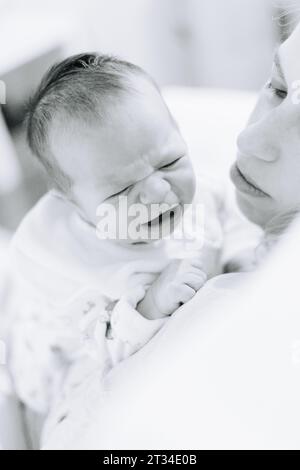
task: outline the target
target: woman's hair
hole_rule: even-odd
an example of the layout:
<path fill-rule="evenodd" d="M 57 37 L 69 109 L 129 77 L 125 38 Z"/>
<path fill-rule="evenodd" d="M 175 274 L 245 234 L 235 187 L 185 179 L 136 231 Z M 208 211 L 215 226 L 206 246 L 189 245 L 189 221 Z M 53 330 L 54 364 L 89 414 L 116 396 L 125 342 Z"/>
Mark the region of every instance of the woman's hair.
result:
<path fill-rule="evenodd" d="M 299 22 L 300 20 L 300 0 L 275 0 L 273 3 L 275 11 L 273 18 L 279 30 L 280 42 L 284 42 L 291 34 Z"/>

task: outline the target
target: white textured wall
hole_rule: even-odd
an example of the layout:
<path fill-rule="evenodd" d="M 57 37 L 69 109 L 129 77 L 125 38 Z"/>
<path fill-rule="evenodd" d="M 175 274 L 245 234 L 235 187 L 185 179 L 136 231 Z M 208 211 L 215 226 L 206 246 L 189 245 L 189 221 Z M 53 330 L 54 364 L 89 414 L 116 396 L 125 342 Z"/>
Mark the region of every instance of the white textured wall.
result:
<path fill-rule="evenodd" d="M 188 83 L 190 72 L 186 62 L 185 44 L 181 40 L 180 31 L 178 31 L 178 23 L 185 8 L 184 2 L 180 0 L 128 0 L 124 1 L 116 0 L 105 1 L 94 0 L 92 9 L 93 22 L 93 39 L 96 46 L 102 50 L 112 52 L 128 58 L 130 60 L 139 64 L 153 74 L 160 84 L 165 84 L 176 81 L 178 83 Z"/>
<path fill-rule="evenodd" d="M 272 4 L 275 0 L 44 0 L 0 0 L 0 30 L 7 11 L 14 10 L 13 17 L 23 25 L 29 24 L 21 34 L 18 27 L 10 27 L 11 35 L 6 42 L 15 41 L 20 47 L 27 36 L 37 37 L 36 42 L 41 32 L 60 35 L 62 30 L 70 39 L 67 52 L 89 49 L 98 49 L 123 56 L 143 66 L 156 78 L 160 85 L 172 84 L 199 85 L 251 89 L 257 89 L 266 77 L 270 65 L 274 43 L 274 26 L 272 22 Z"/>
<path fill-rule="evenodd" d="M 39 36 L 47 31 L 52 35 L 54 31 L 59 36 L 66 36 L 70 38 L 66 52 L 71 52 L 87 50 L 98 50 L 122 56 L 141 65 L 151 73 L 161 85 L 170 83 L 185 84 L 189 82 L 190 71 L 184 59 L 187 57 L 185 43 L 182 39 L 181 20 L 186 5 L 180 0 L 45 0 L 41 1 L 37 0 L 13 0 L 9 3 L 2 0 L 2 9 L 0 4 L 0 29 L 1 21 L 5 21 L 5 13 L 10 12 L 14 20 L 21 18 L 23 24 L 29 23 L 29 27 L 18 36 L 18 28 L 14 31 L 8 40 L 18 42 L 24 40 L 24 36 Z"/>
<path fill-rule="evenodd" d="M 191 30 L 190 54 L 193 59 L 193 73 L 194 81 L 198 85 L 247 89 L 258 89 L 266 79 L 270 69 L 275 41 L 276 24 L 272 18 L 276 1 L 270 0 L 187 0 L 188 18 Z"/>

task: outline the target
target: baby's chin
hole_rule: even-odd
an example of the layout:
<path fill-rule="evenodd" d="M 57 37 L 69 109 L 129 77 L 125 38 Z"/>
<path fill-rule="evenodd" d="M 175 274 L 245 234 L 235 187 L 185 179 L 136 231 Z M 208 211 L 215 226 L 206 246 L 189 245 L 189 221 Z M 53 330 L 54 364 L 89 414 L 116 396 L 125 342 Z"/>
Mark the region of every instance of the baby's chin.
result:
<path fill-rule="evenodd" d="M 119 244 L 134 245 L 149 245 L 154 244 L 162 240 L 172 238 L 172 235 L 180 221 L 180 219 L 178 216 L 177 220 L 173 220 L 169 223 L 165 221 L 160 222 L 154 227 L 152 227 L 147 224 L 143 224 L 133 236 L 122 239 L 116 240 Z"/>
<path fill-rule="evenodd" d="M 166 230 L 157 236 L 155 236 L 151 237 L 151 235 L 147 237 L 146 235 L 142 236 L 136 236 L 138 237 L 116 240 L 116 241 L 121 244 L 132 245 L 149 245 L 154 244 L 162 240 L 166 239 L 171 238 L 173 233 L 174 233 L 174 229 L 170 230 Z"/>
<path fill-rule="evenodd" d="M 156 241 L 171 237 L 177 227 L 182 219 L 183 213 L 183 209 L 181 205 L 177 204 L 165 212 L 154 218 L 148 222 L 140 226 L 140 237 L 141 241 L 145 241 L 147 243 L 152 243 Z"/>
<path fill-rule="evenodd" d="M 263 228 L 264 228 L 269 221 L 276 215 L 276 211 L 273 206 L 273 201 L 270 199 L 262 201 L 262 200 L 257 201 L 250 198 L 236 191 L 236 198 L 237 204 L 240 210 L 247 219 L 251 222 Z"/>

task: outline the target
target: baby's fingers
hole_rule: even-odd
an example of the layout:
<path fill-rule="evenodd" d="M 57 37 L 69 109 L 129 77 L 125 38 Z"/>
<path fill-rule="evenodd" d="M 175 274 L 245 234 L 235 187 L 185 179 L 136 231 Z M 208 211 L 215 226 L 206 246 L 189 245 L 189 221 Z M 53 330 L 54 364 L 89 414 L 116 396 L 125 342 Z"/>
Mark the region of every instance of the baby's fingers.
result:
<path fill-rule="evenodd" d="M 203 269 L 203 261 L 201 259 L 195 258 L 191 260 L 190 263 L 191 266 L 198 269 Z"/>
<path fill-rule="evenodd" d="M 194 297 L 195 293 L 195 290 L 189 286 L 184 284 L 177 288 L 177 299 L 178 303 L 185 303 L 187 302 Z"/>
<path fill-rule="evenodd" d="M 203 269 L 203 264 L 200 260 L 196 258 L 196 259 L 189 258 L 181 261 L 180 266 L 180 272 L 191 272 L 201 270 Z"/>
<path fill-rule="evenodd" d="M 187 273 L 184 277 L 184 283 L 196 291 L 198 291 L 205 283 L 207 279 L 207 275 L 202 271 L 197 272 L 199 273 Z"/>

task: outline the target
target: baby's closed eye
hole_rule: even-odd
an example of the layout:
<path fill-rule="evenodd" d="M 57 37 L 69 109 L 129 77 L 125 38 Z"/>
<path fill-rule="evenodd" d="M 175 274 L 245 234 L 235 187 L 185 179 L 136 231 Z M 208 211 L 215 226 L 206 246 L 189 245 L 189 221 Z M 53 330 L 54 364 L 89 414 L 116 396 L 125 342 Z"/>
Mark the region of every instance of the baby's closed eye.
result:
<path fill-rule="evenodd" d="M 130 190 L 134 185 L 132 184 L 128 186 L 118 192 L 113 194 L 106 199 L 106 200 L 112 198 L 117 197 L 124 194 L 128 191 L 130 191 Z"/>
<path fill-rule="evenodd" d="M 162 166 L 162 167 L 159 168 L 161 169 L 165 169 L 176 165 L 176 163 L 177 163 L 184 157 L 182 156 L 178 158 L 167 164 Z"/>

